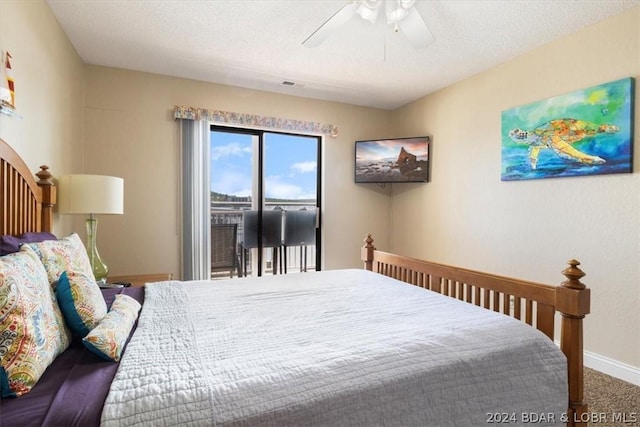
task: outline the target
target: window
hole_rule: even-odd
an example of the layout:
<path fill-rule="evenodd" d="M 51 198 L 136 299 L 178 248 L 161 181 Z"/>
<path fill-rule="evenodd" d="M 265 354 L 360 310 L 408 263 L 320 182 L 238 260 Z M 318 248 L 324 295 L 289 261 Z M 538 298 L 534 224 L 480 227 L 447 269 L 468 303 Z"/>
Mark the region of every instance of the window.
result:
<path fill-rule="evenodd" d="M 320 269 L 320 168 L 321 137 L 215 126 L 211 126 L 211 215 L 212 229 L 214 224 L 237 224 L 237 250 L 240 275 L 261 275 L 265 273 L 285 273 Z M 216 245 L 216 238 L 212 233 L 212 246 Z"/>

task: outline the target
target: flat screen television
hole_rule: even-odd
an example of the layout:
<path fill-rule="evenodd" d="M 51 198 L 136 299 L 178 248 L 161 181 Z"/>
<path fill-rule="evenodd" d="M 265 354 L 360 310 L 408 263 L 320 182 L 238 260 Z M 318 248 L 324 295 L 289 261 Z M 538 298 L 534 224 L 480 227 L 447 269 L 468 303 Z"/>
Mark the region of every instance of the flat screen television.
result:
<path fill-rule="evenodd" d="M 429 171 L 429 136 L 417 137 L 371 140 L 355 141 L 355 183 L 392 183 L 415 182 L 427 182 Z"/>

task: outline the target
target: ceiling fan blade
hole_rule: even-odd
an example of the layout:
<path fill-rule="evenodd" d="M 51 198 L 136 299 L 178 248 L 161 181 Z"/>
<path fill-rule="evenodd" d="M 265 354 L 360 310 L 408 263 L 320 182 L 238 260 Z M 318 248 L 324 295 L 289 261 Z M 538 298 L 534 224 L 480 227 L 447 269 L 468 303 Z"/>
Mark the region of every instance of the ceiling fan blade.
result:
<path fill-rule="evenodd" d="M 310 35 L 307 39 L 302 42 L 302 45 L 309 48 L 316 47 L 323 43 L 331 33 L 340 26 L 347 22 L 355 13 L 359 5 L 358 2 L 351 1 L 339 10 Z"/>
<path fill-rule="evenodd" d="M 433 42 L 435 38 L 415 7 L 410 7 L 408 15 L 398 22 L 398 25 L 413 47 L 418 49 L 426 47 Z"/>

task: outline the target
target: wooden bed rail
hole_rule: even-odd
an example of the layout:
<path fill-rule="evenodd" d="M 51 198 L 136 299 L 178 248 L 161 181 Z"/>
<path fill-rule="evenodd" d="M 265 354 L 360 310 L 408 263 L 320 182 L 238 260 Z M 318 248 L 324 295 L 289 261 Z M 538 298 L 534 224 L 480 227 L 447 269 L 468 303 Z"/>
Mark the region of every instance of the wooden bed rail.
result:
<path fill-rule="evenodd" d="M 480 272 L 401 256 L 377 250 L 373 244 L 373 238 L 368 233 L 361 251 L 365 269 L 375 272 L 454 298 L 513 317 L 537 328 L 554 341 L 554 323 L 556 310 L 561 314 L 561 328 L 560 347 L 567 358 L 568 368 L 569 399 L 567 417 L 567 425 L 588 425 L 582 421 L 588 407 L 584 401 L 583 378 L 583 319 L 590 309 L 590 290 L 579 280 L 586 274 L 578 268 L 579 262 L 575 260 L 568 261 L 569 267 L 562 272 L 567 279 L 559 286 L 554 286 Z"/>

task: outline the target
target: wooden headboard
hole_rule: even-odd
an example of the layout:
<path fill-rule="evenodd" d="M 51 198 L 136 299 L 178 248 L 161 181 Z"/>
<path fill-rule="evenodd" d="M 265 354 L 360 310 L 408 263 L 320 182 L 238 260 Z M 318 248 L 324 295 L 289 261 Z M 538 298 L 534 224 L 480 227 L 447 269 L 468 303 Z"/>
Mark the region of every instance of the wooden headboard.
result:
<path fill-rule="evenodd" d="M 51 180 L 52 176 L 48 170 L 48 166 L 40 166 L 40 171 L 36 174 L 38 182 L 21 157 L 5 142 L 0 138 L 0 212 L 2 212 L 2 219 L 0 223 L 0 235 L 8 234 L 19 235 L 28 232 L 36 232 L 43 231 L 52 232 L 52 214 L 56 199 L 56 188 Z"/>

